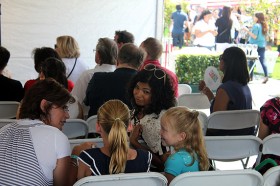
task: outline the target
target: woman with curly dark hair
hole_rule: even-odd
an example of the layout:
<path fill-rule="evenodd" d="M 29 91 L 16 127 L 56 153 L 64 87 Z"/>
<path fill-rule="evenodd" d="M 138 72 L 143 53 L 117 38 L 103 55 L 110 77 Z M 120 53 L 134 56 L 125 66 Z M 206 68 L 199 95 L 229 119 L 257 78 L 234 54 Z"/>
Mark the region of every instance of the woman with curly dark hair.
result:
<path fill-rule="evenodd" d="M 160 131 L 160 119 L 164 112 L 168 109 L 175 106 L 175 98 L 174 91 L 171 84 L 170 79 L 166 72 L 159 67 L 152 65 L 146 65 L 143 70 L 139 71 L 137 75 L 132 79 L 129 89 L 129 96 L 133 108 L 131 116 L 134 127 L 133 131 L 130 135 L 130 141 L 131 145 L 135 148 L 145 149 L 150 151 L 153 153 L 153 157 L 152 164 L 156 166 L 159 171 L 163 171 L 164 166 L 164 162 L 167 157 L 168 153 L 166 148 L 162 146 L 161 142 Z M 147 146 L 141 145 L 138 141 L 139 137 L 142 137 L 145 142 L 146 142 Z"/>

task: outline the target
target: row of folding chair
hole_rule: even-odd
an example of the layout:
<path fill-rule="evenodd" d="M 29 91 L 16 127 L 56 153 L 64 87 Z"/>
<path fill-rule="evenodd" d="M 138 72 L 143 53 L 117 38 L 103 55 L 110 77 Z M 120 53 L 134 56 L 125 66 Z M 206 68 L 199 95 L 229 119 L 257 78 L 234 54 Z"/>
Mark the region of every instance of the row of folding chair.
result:
<path fill-rule="evenodd" d="M 176 177 L 170 182 L 169 186 L 207 186 L 244 186 L 275 186 L 279 179 L 280 170 L 280 166 L 271 169 L 263 176 L 258 172 L 254 170 L 242 170 L 220 171 L 210 171 L 190 172 L 184 173 Z M 129 186 L 133 185 L 136 186 L 150 185 L 153 186 L 167 186 L 167 179 L 162 174 L 153 172 L 146 173 L 128 173 L 111 175 L 93 176 L 86 177 L 81 179 L 74 184 L 74 186 L 106 186 L 116 184 L 116 185 Z"/>
<path fill-rule="evenodd" d="M 13 101 L 0 101 L 0 119 L 11 119 L 16 118 L 17 111 L 20 104 L 19 102 Z"/>
<path fill-rule="evenodd" d="M 199 114 L 199 120 L 200 120 L 204 135 L 205 135 L 208 128 L 211 129 L 230 130 L 243 129 L 253 127 L 255 127 L 254 135 L 257 135 L 258 130 L 260 121 L 260 112 L 257 110 L 233 110 L 229 111 L 218 111 L 213 113 L 208 116 L 203 112 L 198 110 Z"/>
<path fill-rule="evenodd" d="M 88 133 L 95 133 L 96 131 L 95 127 L 96 129 L 97 116 L 96 115 L 89 117 L 86 121 L 81 119 L 67 119 L 66 122 L 63 127 L 62 131 L 67 137 L 71 139 L 72 138 L 82 137 L 86 138 L 88 137 Z"/>

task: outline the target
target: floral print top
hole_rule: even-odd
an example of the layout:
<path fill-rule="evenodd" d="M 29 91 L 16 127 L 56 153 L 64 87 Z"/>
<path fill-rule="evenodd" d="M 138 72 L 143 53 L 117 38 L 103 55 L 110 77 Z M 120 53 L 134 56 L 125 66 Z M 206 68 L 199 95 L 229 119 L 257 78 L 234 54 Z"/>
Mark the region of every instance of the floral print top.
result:
<path fill-rule="evenodd" d="M 267 126 L 268 126 L 270 132 L 269 133 L 269 134 L 280 133 L 280 99 L 279 97 L 275 97 L 265 102 L 263 106 L 260 109 L 261 116 L 263 123 Z"/>

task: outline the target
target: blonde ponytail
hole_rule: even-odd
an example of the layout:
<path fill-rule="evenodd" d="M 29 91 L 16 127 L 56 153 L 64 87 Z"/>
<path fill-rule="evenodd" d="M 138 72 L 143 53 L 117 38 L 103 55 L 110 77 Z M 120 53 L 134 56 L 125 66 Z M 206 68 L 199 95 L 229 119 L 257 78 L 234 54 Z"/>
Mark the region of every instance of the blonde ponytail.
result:
<path fill-rule="evenodd" d="M 99 109 L 97 114 L 97 118 L 98 122 L 104 130 L 108 135 L 108 143 L 110 156 L 111 158 L 109 166 L 109 173 L 114 174 L 123 173 L 125 170 L 127 159 L 128 148 L 129 150 L 127 135 L 127 127 L 129 123 L 130 115 L 128 107 L 124 103 L 119 100 L 110 100 L 103 104 Z"/>

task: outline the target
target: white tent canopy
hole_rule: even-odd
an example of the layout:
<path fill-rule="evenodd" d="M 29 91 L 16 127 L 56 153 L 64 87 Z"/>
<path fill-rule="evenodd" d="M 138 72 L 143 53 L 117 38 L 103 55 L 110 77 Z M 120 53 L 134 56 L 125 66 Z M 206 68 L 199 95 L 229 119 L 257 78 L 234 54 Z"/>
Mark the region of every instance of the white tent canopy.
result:
<path fill-rule="evenodd" d="M 81 58 L 86 61 L 91 67 L 95 66 L 93 48 L 94 50 L 98 39 L 102 37 L 108 37 L 113 39 L 114 34 L 116 30 L 126 30 L 134 34 L 137 46 L 148 37 L 155 37 L 161 40 L 163 29 L 162 23 L 163 11 L 163 0 L 47 0 L 0 0 L 2 6 L 1 25 L 1 44 L 11 52 L 11 58 L 7 67 L 11 73 L 13 78 L 19 80 L 24 84 L 29 79 L 38 77 L 35 71 L 31 53 L 34 48 L 39 47 L 53 47 L 56 41 L 56 37 L 63 35 L 71 35 L 78 41 L 81 51 Z"/>

